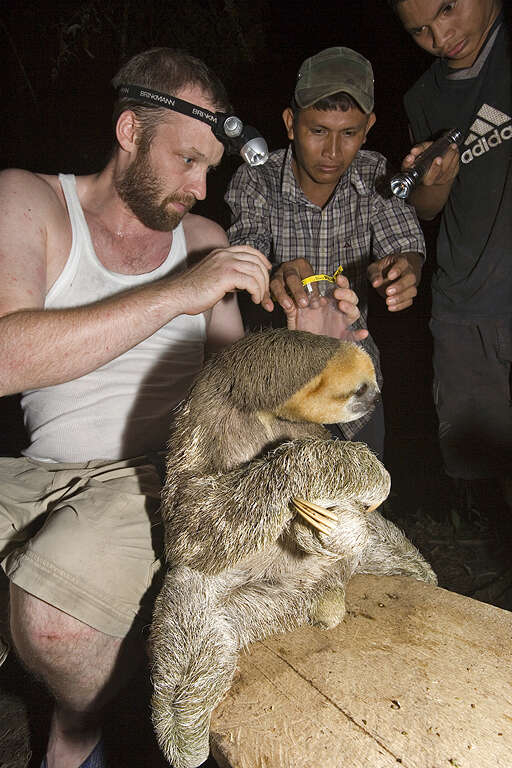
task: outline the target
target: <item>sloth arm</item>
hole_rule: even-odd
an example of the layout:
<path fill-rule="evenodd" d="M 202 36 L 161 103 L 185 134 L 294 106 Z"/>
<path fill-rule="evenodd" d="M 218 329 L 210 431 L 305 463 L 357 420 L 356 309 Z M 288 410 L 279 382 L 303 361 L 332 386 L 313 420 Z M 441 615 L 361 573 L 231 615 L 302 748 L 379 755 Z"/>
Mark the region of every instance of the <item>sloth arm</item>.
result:
<path fill-rule="evenodd" d="M 171 508 L 167 511 L 165 523 L 166 555 L 170 566 L 183 565 L 208 572 L 218 572 L 234 565 L 242 559 L 277 541 L 295 515 L 290 503 L 295 496 L 310 500 L 322 498 L 345 498 L 349 495 L 367 505 L 364 488 L 389 485 L 389 477 L 380 463 L 364 444 L 313 438 L 307 438 L 285 443 L 266 455 L 229 472 L 195 477 L 183 476 L 172 479 L 175 490 Z"/>

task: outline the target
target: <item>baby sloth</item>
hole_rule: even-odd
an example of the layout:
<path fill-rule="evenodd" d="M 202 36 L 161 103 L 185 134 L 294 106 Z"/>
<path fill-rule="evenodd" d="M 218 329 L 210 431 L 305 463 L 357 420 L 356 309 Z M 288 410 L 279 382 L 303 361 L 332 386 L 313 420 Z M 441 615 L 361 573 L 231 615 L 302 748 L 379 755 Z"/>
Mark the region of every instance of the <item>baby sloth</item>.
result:
<path fill-rule="evenodd" d="M 162 502 L 168 569 L 155 609 L 150 638 L 153 683 L 152 716 L 159 744 L 173 768 L 196 768 L 208 757 L 210 714 L 231 686 L 240 650 L 249 643 L 307 624 L 330 628 L 343 620 L 345 587 L 354 573 L 401 574 L 436 584 L 436 577 L 426 561 L 398 528 L 375 511 L 390 492 L 389 474 L 365 444 L 333 440 L 323 424 L 352 421 L 372 409 L 378 393 L 373 366 L 368 355 L 358 345 L 304 332 L 279 329 L 246 336 L 208 362 L 178 412 L 169 443 L 167 475 Z"/>

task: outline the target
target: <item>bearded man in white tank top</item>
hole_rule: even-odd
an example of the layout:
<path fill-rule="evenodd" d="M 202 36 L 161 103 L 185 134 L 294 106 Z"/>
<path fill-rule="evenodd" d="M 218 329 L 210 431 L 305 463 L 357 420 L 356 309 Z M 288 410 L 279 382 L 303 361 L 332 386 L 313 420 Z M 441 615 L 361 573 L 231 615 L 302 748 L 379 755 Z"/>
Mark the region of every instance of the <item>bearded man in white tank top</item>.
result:
<path fill-rule="evenodd" d="M 220 162 L 224 149 L 209 125 L 192 116 L 132 100 L 121 92 L 114 111 L 116 145 L 108 164 L 99 173 L 84 177 L 42 175 L 11 169 L 0 174 L 0 333 L 1 345 L 0 396 L 20 392 L 30 442 L 22 458 L 0 458 L 0 560 L 11 582 L 11 634 L 16 651 L 27 668 L 46 684 L 56 700 L 43 767 L 72 768 L 103 765 L 100 712 L 128 677 L 143 644 L 142 625 L 148 622 L 160 563 L 158 503 L 161 485 L 157 458 L 165 446 L 173 407 L 183 398 L 203 361 L 204 349 L 222 347 L 244 334 L 235 292 L 243 289 L 270 311 L 268 260 L 251 246 L 229 247 L 224 231 L 212 221 L 188 213 L 195 201 L 206 197 L 206 172 Z M 227 111 L 229 107 L 223 85 L 201 61 L 177 51 L 163 47 L 133 57 L 112 80 L 115 87 L 132 84 L 176 97 L 204 111 Z M 348 321 L 358 319 L 357 296 L 347 288 L 343 293 Z"/>

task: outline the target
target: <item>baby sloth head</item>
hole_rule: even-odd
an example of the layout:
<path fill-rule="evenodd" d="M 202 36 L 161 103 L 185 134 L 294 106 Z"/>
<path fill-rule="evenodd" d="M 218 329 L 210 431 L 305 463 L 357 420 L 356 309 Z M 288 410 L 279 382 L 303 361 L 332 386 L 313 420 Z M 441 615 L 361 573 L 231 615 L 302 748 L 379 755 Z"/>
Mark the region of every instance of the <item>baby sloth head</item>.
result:
<path fill-rule="evenodd" d="M 305 421 L 324 424 L 339 422 L 346 423 L 357 419 L 369 412 L 375 407 L 379 393 L 373 364 L 368 354 L 353 343 L 339 342 L 338 349 L 328 361 L 322 371 L 310 380 L 275 411 L 275 415 L 291 421 Z"/>

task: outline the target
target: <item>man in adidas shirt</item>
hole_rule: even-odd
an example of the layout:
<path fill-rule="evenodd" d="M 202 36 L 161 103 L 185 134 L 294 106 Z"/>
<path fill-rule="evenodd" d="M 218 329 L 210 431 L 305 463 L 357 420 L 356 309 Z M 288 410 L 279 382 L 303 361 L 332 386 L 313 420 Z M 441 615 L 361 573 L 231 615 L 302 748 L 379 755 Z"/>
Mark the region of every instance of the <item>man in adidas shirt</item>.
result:
<path fill-rule="evenodd" d="M 433 64 L 406 94 L 404 101 L 413 139 L 417 143 L 404 160 L 405 168 L 440 133 L 455 126 L 464 132 L 460 152 L 454 145 L 444 158 L 436 158 L 430 170 L 410 197 L 421 219 L 433 219 L 441 212 L 437 249 L 437 267 L 432 283 L 432 315 L 431 326 L 434 342 L 434 393 L 439 422 L 440 443 L 446 471 L 451 477 L 471 482 L 473 489 L 486 483 L 473 482 L 498 477 L 506 490 L 512 474 L 512 187 L 511 172 L 512 120 L 510 36 L 500 0 L 389 0 L 406 30 L 420 47 L 437 57 Z"/>

